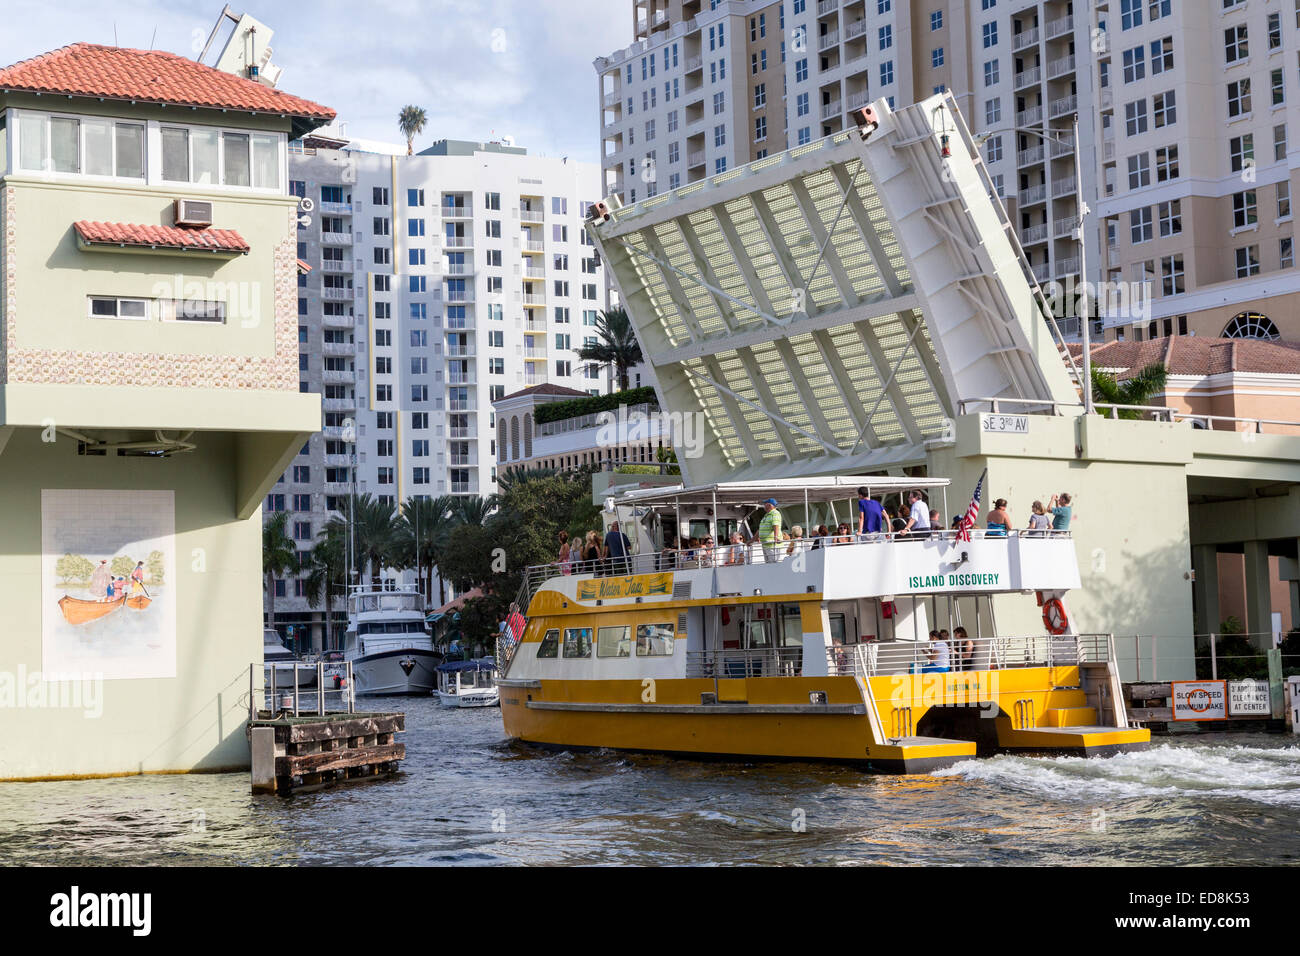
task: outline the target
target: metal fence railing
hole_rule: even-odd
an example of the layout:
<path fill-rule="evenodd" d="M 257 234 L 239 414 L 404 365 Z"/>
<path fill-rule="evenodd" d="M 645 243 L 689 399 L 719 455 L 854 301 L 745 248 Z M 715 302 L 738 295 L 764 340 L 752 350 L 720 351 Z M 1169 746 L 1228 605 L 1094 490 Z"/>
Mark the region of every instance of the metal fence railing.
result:
<path fill-rule="evenodd" d="M 1077 665 L 1081 663 L 1107 661 L 1111 651 L 1110 634 L 1067 635 L 1036 634 L 1004 636 L 946 641 L 893 641 L 835 645 L 828 649 L 828 670 L 831 675 L 868 677 L 902 674 Z"/>
<path fill-rule="evenodd" d="M 799 676 L 802 658 L 802 646 L 787 647 L 740 649 L 721 649 L 698 652 L 688 652 L 686 656 L 686 676 L 697 678 L 734 678 Z"/>
<path fill-rule="evenodd" d="M 1123 681 L 1139 683 L 1194 679 L 1265 679 L 1269 677 L 1268 652 L 1281 635 L 1270 632 L 1248 632 L 1232 634 L 1223 633 L 1170 635 L 1129 634 L 1115 636 L 1116 659 Z M 1300 674 L 1300 653 L 1292 654 L 1284 652 L 1281 656 L 1283 675 Z"/>
<path fill-rule="evenodd" d="M 249 720 L 267 716 L 300 716 L 304 714 L 355 713 L 355 691 L 351 661 L 332 663 L 318 661 L 313 664 L 297 662 L 251 663 L 249 673 Z M 256 677 L 260 669 L 263 683 L 258 687 Z"/>

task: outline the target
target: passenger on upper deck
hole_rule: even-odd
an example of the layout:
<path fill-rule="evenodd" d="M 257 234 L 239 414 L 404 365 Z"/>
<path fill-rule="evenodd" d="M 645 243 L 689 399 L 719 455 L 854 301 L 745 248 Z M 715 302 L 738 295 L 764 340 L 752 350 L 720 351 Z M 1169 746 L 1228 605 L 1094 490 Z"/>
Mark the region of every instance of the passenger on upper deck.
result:
<path fill-rule="evenodd" d="M 884 523 L 885 519 L 883 507 L 879 501 L 869 496 L 869 489 L 864 486 L 857 489 L 859 517 L 857 530 L 859 535 L 878 534 L 886 530 Z"/>
<path fill-rule="evenodd" d="M 747 549 L 744 544 L 742 534 L 738 531 L 733 531 L 730 536 L 730 546 L 727 550 L 726 564 L 729 566 L 734 565 L 742 565 L 746 563 L 746 553 Z"/>
<path fill-rule="evenodd" d="M 930 526 L 929 519 L 929 511 L 921 491 L 915 490 L 908 493 L 908 499 L 910 506 L 910 515 L 903 530 L 909 533 L 915 533 L 929 530 Z"/>
<path fill-rule="evenodd" d="M 931 630 L 930 635 L 930 647 L 926 650 L 932 665 L 921 668 L 921 673 L 945 673 L 949 671 L 950 655 L 949 646 L 937 630 Z"/>
<path fill-rule="evenodd" d="M 1011 527 L 1011 520 L 1006 499 L 999 498 L 994 502 L 995 508 L 988 514 L 987 528 L 988 532 L 987 537 L 1006 537 L 1008 531 Z"/>
<path fill-rule="evenodd" d="M 778 563 L 778 545 L 782 538 L 782 526 L 783 520 L 775 499 L 769 498 L 763 504 L 766 513 L 759 526 L 758 534 L 762 547 L 765 563 Z"/>

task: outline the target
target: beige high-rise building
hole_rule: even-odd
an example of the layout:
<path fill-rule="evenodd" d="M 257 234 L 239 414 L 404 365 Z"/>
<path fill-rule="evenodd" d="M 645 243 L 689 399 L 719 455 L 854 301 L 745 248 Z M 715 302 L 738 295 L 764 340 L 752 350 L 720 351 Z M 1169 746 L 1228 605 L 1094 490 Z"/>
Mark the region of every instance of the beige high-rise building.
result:
<path fill-rule="evenodd" d="M 1094 209 L 1105 230 L 1104 278 L 1117 283 L 1149 283 L 1149 316 L 1105 316 L 1106 339 L 1140 339 L 1173 334 L 1300 339 L 1300 274 L 1295 267 L 1291 198 L 1296 189 L 1300 151 L 1290 149 L 1300 96 L 1297 68 L 1299 10 L 1294 3 L 1223 0 L 1195 3 L 1172 0 L 1115 0 L 1097 5 L 1105 41 L 1092 64 L 1100 94 L 1095 123 L 1102 150 L 1101 194 Z"/>
<path fill-rule="evenodd" d="M 1005 203 L 1035 278 L 1056 301 L 1067 339 L 1082 332 L 1071 303 L 1085 268 L 1094 307 L 1093 338 L 1112 340 L 1175 334 L 1300 339 L 1300 274 L 1295 270 L 1291 202 L 1300 150 L 1288 154 L 1300 90 L 1300 8 L 1283 0 L 788 0 L 773 4 L 749 0 L 633 0 L 634 45 L 596 61 L 602 108 L 602 159 L 606 192 L 631 203 L 844 129 L 849 110 L 880 98 L 900 107 L 944 90 L 951 92 L 977 138 L 995 190 Z M 1088 208 L 1080 245 L 1078 191 Z"/>

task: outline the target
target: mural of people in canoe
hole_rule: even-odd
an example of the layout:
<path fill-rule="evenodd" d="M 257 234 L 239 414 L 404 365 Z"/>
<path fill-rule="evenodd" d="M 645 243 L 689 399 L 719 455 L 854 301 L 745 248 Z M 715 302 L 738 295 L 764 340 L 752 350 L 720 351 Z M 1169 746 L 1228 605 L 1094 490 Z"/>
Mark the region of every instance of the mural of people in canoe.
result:
<path fill-rule="evenodd" d="M 175 676 L 174 525 L 174 492 L 45 489 L 42 493 L 43 579 L 43 666 L 46 671 L 102 673 L 106 680 Z"/>

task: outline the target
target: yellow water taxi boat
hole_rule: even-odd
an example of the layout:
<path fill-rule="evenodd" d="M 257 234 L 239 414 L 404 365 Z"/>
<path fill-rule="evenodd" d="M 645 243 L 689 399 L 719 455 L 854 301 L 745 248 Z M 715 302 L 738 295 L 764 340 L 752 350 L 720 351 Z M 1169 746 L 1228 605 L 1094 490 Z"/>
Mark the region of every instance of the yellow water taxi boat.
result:
<path fill-rule="evenodd" d="M 511 738 L 543 746 L 570 749 L 600 748 L 706 757 L 844 762 L 888 772 L 927 772 L 967 758 L 1001 752 L 1049 752 L 1092 756 L 1148 747 L 1149 730 L 1129 725 L 1110 635 L 1075 633 L 1065 597 L 1080 582 L 1073 541 L 1068 532 L 935 532 L 799 539 L 765 554 L 756 541 L 691 550 L 663 550 L 664 537 L 727 540 L 759 503 L 771 497 L 806 526 L 853 510 L 858 486 L 887 497 L 918 487 L 934 499 L 947 488 L 945 479 L 833 477 L 638 490 L 623 495 L 612 508 L 632 542 L 632 555 L 562 571 L 557 565 L 529 569 L 519 600 L 528 617 L 517 641 L 507 634 L 498 648 L 500 701 L 505 729 Z M 1006 634 L 997 628 L 994 598 L 1042 609 L 1042 632 Z M 930 639 L 931 629 L 950 631 L 947 641 Z"/>

